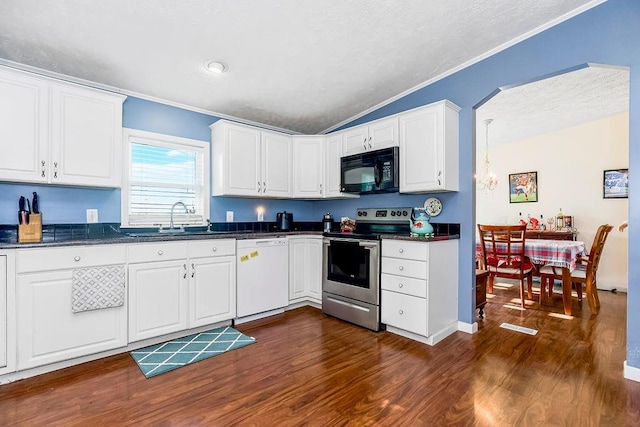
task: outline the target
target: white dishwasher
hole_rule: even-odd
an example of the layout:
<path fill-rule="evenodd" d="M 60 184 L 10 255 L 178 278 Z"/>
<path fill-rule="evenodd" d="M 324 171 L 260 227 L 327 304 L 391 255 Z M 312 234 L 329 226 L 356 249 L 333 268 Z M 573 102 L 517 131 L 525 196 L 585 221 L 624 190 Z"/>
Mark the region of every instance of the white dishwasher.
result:
<path fill-rule="evenodd" d="M 267 239 L 259 239 L 237 240 L 237 315 L 236 324 L 275 314 L 274 310 L 284 311 L 284 307 L 288 306 L 288 277 L 289 273 L 288 262 L 288 242 L 286 238 L 271 238 Z"/>

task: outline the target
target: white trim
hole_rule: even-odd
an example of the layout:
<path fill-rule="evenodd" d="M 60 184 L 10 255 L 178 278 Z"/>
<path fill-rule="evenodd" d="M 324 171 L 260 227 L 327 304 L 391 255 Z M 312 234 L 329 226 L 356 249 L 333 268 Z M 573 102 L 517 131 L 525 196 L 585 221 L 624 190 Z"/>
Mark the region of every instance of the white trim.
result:
<path fill-rule="evenodd" d="M 638 382 L 640 382 L 640 368 L 633 367 L 628 365 L 626 359 L 623 364 L 624 368 L 623 370 L 624 374 L 624 378 Z"/>
<path fill-rule="evenodd" d="M 458 331 L 459 331 L 470 334 L 474 334 L 479 331 L 478 330 L 478 324 L 477 322 L 471 323 L 469 323 L 458 321 Z"/>
<path fill-rule="evenodd" d="M 386 100 L 381 102 L 374 106 L 320 132 L 318 134 L 326 134 L 377 110 L 402 98 L 425 87 L 454 74 L 466 68 L 492 56 L 542 32 L 576 16 L 605 2 L 607 0 L 593 0 L 593 1 L 583 5 L 566 14 L 552 20 L 543 25 L 492 49 L 466 62 L 444 72 L 439 75 L 432 78 Z"/>
<path fill-rule="evenodd" d="M 125 228 L 129 227 L 128 209 L 129 199 L 129 191 L 130 147 L 130 138 L 145 140 L 143 139 L 199 148 L 203 150 L 203 170 L 204 174 L 203 189 L 204 208 L 203 215 L 203 220 L 210 219 L 211 173 L 210 163 L 211 159 L 210 153 L 211 145 L 209 141 L 205 141 L 185 138 L 127 128 L 123 128 L 122 149 L 122 160 L 123 158 L 122 171 L 121 204 L 121 228 Z"/>

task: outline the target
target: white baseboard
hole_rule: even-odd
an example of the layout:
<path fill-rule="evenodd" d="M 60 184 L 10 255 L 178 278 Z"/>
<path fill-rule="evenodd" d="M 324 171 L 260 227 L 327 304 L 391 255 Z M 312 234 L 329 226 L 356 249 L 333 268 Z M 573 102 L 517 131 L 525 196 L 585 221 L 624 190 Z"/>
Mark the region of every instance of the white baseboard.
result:
<path fill-rule="evenodd" d="M 458 330 L 469 334 L 473 334 L 477 332 L 478 330 L 478 326 L 477 322 L 471 323 L 469 323 L 458 321 Z"/>
<path fill-rule="evenodd" d="M 278 308 L 280 309 L 275 309 L 252 315 L 241 317 L 234 319 L 234 324 L 241 324 L 260 319 L 284 313 L 284 308 Z"/>
<path fill-rule="evenodd" d="M 633 367 L 628 365 L 626 359 L 624 362 L 624 378 L 638 382 L 640 382 L 640 368 Z"/>

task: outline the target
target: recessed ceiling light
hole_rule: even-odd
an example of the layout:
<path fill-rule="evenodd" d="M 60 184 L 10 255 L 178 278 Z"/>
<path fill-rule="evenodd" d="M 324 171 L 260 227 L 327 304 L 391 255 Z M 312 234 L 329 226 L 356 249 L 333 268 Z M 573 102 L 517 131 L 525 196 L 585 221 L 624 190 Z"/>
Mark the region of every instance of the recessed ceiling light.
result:
<path fill-rule="evenodd" d="M 213 73 L 221 74 L 227 71 L 228 67 L 223 63 L 218 61 L 209 61 L 205 63 L 205 68 L 209 71 Z"/>

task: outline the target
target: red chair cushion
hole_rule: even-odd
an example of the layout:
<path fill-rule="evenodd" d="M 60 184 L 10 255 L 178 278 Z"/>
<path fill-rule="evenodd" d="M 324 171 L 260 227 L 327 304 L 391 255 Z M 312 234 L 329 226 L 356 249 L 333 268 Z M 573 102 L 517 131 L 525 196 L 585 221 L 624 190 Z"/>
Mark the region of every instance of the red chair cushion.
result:
<path fill-rule="evenodd" d="M 529 258 L 525 257 L 523 264 L 520 256 L 513 256 L 509 259 L 511 260 L 511 264 L 508 268 L 522 268 L 523 270 L 527 270 L 533 268 Z M 507 256 L 493 255 L 489 255 L 487 258 L 487 264 L 490 266 L 500 268 L 500 267 L 507 268 Z"/>

